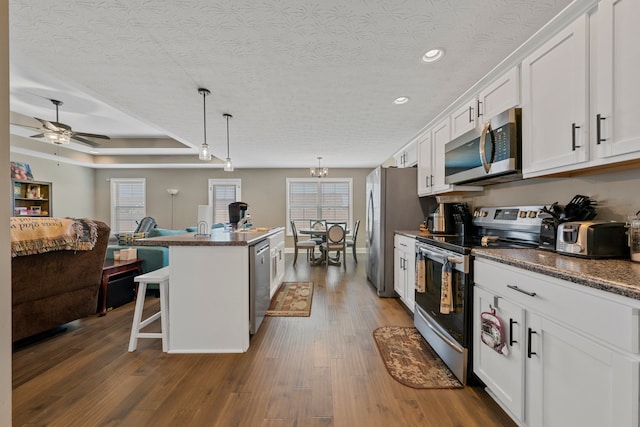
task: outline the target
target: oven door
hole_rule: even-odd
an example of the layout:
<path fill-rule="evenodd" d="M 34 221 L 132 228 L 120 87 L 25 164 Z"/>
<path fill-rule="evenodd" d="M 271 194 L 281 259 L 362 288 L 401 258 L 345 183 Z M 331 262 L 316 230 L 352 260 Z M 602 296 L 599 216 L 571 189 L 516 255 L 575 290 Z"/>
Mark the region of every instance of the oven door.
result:
<path fill-rule="evenodd" d="M 424 277 L 425 284 L 416 287 L 415 296 L 415 308 L 414 323 L 416 328 L 461 382 L 466 385 L 470 371 L 470 355 L 472 303 L 469 256 L 447 252 L 431 246 L 418 244 L 416 251 L 416 257 L 425 261 Z M 442 271 L 446 259 L 451 264 L 451 283 L 453 291 L 453 311 L 443 314 L 441 309 Z"/>
<path fill-rule="evenodd" d="M 415 291 L 415 303 L 427 314 L 432 318 L 457 342 L 466 348 L 469 343 L 466 325 L 467 311 L 472 309 L 468 295 L 470 288 L 468 281 L 469 275 L 469 255 L 455 254 L 436 248 L 421 245 L 417 250 L 417 256 L 425 259 L 425 275 L 424 292 Z M 451 269 L 452 311 L 446 314 L 441 309 L 443 266 L 446 259 L 450 263 Z"/>

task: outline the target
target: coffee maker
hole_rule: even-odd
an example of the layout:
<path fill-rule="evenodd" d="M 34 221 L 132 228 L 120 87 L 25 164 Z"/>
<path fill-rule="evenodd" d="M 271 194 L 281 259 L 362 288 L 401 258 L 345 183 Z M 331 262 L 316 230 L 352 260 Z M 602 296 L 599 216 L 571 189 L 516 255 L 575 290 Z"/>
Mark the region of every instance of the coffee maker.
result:
<path fill-rule="evenodd" d="M 229 222 L 233 230 L 238 228 L 238 223 L 242 221 L 245 217 L 246 211 L 248 207 L 248 204 L 243 202 L 233 202 L 228 205 L 229 217 Z"/>

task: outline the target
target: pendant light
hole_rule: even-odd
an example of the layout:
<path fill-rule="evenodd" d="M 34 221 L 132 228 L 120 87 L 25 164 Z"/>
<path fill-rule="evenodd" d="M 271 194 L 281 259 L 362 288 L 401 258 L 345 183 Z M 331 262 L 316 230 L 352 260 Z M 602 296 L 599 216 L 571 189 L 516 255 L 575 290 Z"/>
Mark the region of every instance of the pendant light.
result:
<path fill-rule="evenodd" d="M 203 161 L 210 161 L 212 157 L 211 156 L 211 152 L 209 147 L 206 141 L 206 98 L 210 93 L 209 89 L 203 88 L 199 88 L 198 91 L 203 97 L 203 112 L 204 134 L 204 141 L 199 151 L 199 159 Z"/>
<path fill-rule="evenodd" d="M 234 171 L 233 166 L 230 158 L 229 151 L 229 119 L 234 117 L 230 114 L 224 113 L 222 116 L 226 118 L 227 136 L 227 157 L 225 161 L 224 167 L 224 171 L 229 172 Z"/>
<path fill-rule="evenodd" d="M 314 177 L 322 178 L 327 176 L 328 174 L 328 170 L 326 167 L 322 168 L 320 163 L 322 158 L 323 157 L 317 157 L 318 161 L 318 167 L 316 168 L 310 168 L 310 175 Z"/>

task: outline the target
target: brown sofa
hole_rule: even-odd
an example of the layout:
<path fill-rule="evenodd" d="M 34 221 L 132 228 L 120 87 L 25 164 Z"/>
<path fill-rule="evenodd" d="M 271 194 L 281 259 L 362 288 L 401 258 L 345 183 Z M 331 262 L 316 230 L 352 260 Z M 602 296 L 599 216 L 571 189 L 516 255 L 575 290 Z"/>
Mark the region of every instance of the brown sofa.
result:
<path fill-rule="evenodd" d="M 13 342 L 48 330 L 65 323 L 91 315 L 96 313 L 97 300 L 110 230 L 109 226 L 99 221 L 93 221 L 97 224 L 98 237 L 92 250 L 85 251 L 61 250 L 38 254 L 12 257 L 12 290 Z"/>

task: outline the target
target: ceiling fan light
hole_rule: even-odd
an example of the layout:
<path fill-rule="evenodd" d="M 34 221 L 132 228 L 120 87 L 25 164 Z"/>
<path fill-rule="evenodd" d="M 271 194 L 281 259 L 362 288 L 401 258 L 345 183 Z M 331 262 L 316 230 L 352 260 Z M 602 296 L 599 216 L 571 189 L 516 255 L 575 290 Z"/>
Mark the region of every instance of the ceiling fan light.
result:
<path fill-rule="evenodd" d="M 199 151 L 199 160 L 206 161 L 210 161 L 212 157 L 210 149 L 208 145 L 209 144 L 203 143 Z"/>
<path fill-rule="evenodd" d="M 58 143 L 64 145 L 68 145 L 70 142 L 70 135 L 65 132 L 61 134 L 59 134 Z"/>
<path fill-rule="evenodd" d="M 227 172 L 232 172 L 234 169 L 230 158 L 228 157 L 227 156 L 224 166 L 224 171 Z"/>

